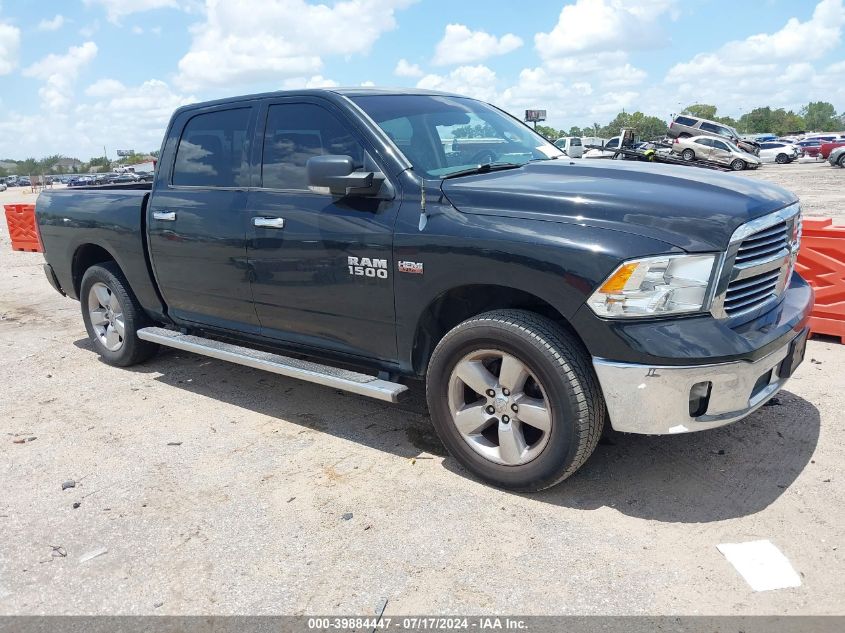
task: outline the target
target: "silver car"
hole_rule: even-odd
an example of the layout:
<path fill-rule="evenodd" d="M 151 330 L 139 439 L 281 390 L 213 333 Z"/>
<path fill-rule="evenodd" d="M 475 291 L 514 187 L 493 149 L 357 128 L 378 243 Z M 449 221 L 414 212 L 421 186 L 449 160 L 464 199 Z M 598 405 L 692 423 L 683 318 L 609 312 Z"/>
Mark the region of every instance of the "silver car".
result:
<path fill-rule="evenodd" d="M 723 124 L 689 115 L 678 115 L 672 120 L 666 134 L 671 138 L 687 138 L 702 135 L 719 136 L 727 139 L 744 151 L 759 156 L 760 144 L 755 141 L 742 139 L 734 128 Z"/>
<path fill-rule="evenodd" d="M 743 151 L 727 139 L 707 136 L 694 136 L 696 137 L 674 139 L 671 151 L 682 156 L 686 160 L 690 161 L 697 160 L 705 160 L 728 166 L 735 171 L 759 167 L 761 162 L 758 157 Z"/>

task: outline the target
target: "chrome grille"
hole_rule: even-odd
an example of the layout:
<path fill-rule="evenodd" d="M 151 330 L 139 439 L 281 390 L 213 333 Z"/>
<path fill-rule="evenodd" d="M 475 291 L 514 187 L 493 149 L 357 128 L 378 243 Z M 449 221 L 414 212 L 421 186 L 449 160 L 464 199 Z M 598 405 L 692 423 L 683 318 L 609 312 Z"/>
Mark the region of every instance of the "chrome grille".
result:
<path fill-rule="evenodd" d="M 752 309 L 772 297 L 776 292 L 781 270 L 774 270 L 731 283 L 728 288 L 725 297 L 724 309 L 729 316 L 737 312 Z"/>
<path fill-rule="evenodd" d="M 766 307 L 781 295 L 788 284 L 798 246 L 795 230 L 797 226 L 800 236 L 800 210 L 797 204 L 743 225 L 735 232 L 728 249 L 713 305 L 713 314 L 719 317 L 732 317 Z"/>
<path fill-rule="evenodd" d="M 783 221 L 771 227 L 760 231 L 742 241 L 737 252 L 734 265 L 749 265 L 772 258 L 782 250 L 788 248 L 789 237 L 787 223 Z"/>

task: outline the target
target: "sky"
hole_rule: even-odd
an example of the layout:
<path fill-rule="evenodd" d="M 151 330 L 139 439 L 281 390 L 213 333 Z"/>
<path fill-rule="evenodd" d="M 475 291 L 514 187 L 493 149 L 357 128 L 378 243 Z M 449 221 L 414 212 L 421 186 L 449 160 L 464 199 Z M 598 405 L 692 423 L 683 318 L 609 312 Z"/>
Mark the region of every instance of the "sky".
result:
<path fill-rule="evenodd" d="M 0 159 L 61 154 L 85 159 L 122 149 L 148 151 L 159 148 L 169 116 L 179 105 L 214 98 L 284 89 L 366 85 L 432 88 L 465 94 L 494 103 L 521 117 L 526 109 L 547 109 L 549 124 L 559 128 L 605 124 L 620 111 L 641 111 L 666 119 L 692 102 L 717 104 L 720 114 L 736 116 L 762 105 L 798 109 L 809 101 L 826 100 L 845 112 L 845 0 L 538 0 L 530 3 L 505 0 L 199 0 L 0 0 Z"/>

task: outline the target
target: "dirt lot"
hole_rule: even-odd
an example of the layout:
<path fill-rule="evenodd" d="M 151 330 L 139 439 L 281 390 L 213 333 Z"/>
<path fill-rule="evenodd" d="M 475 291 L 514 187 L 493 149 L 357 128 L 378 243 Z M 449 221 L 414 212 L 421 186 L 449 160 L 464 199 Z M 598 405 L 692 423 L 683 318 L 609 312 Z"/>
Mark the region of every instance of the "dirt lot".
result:
<path fill-rule="evenodd" d="M 842 614 L 845 601 L 845 477 L 842 376 L 845 369 L 845 348 L 830 340 L 811 340 L 806 360 L 780 397 L 741 423 L 706 433 L 666 437 L 614 435 L 569 482 L 538 495 L 511 495 L 475 482 L 446 456 L 432 432 L 417 390 L 411 402 L 398 407 L 172 350 L 135 369 L 106 367 L 92 351 L 75 303 L 56 294 L 42 277 L 39 254 L 11 253 L 4 223 L 0 223 L 0 535 L 0 614 L 165 613 L 371 613 L 387 599 L 386 614 L 519 612 L 529 614 Z M 717 544 L 769 539 L 786 555 L 803 579 L 800 588 L 755 593 L 716 549 Z M 779 181 L 801 193 L 808 212 L 845 217 L 845 173 L 820 164 L 768 166 L 749 176 Z M 0 196 L 7 203 L 22 196 L 12 190 Z"/>

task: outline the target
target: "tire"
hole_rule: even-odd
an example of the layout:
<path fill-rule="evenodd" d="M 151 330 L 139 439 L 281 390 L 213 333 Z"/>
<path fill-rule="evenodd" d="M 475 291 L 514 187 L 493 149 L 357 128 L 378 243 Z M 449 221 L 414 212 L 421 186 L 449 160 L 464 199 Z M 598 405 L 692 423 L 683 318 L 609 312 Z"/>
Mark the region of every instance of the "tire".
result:
<path fill-rule="evenodd" d="M 839 158 L 837 162 L 838 166 L 844 168 L 845 168 L 845 153 L 843 153 Z"/>
<path fill-rule="evenodd" d="M 730 164 L 730 168 L 734 171 L 743 171 L 746 167 L 746 162 L 738 158 L 733 160 Z"/>
<path fill-rule="evenodd" d="M 113 366 L 126 367 L 140 363 L 152 357 L 158 349 L 158 345 L 140 339 L 137 335 L 137 330 L 152 324 L 135 297 L 120 268 L 112 261 L 93 266 L 86 270 L 81 283 L 79 296 L 84 324 L 97 352 L 106 363 Z M 123 335 L 119 334 L 122 327 Z"/>
<path fill-rule="evenodd" d="M 685 132 L 680 134 L 678 138 L 690 138 L 693 136 L 690 134 Z"/>
<path fill-rule="evenodd" d="M 602 433 L 607 415 L 601 391 L 587 352 L 576 338 L 545 317 L 522 310 L 495 310 L 462 322 L 445 335 L 432 354 L 426 381 L 427 401 L 435 430 L 450 453 L 473 474 L 494 486 L 515 491 L 532 492 L 551 487 L 573 474 L 592 454 Z M 502 367 L 508 367 L 509 378 L 503 377 Z M 479 392 L 489 388 L 494 397 Z M 476 385 L 470 388 L 464 378 Z M 513 392 L 505 388 L 510 382 Z"/>
<path fill-rule="evenodd" d="M 681 155 L 683 159 L 687 161 L 691 161 L 695 160 L 695 153 L 693 149 L 687 148 L 682 151 Z"/>
<path fill-rule="evenodd" d="M 790 157 L 783 153 L 781 153 L 776 156 L 775 162 L 778 164 L 785 164 L 789 162 L 790 162 Z"/>

